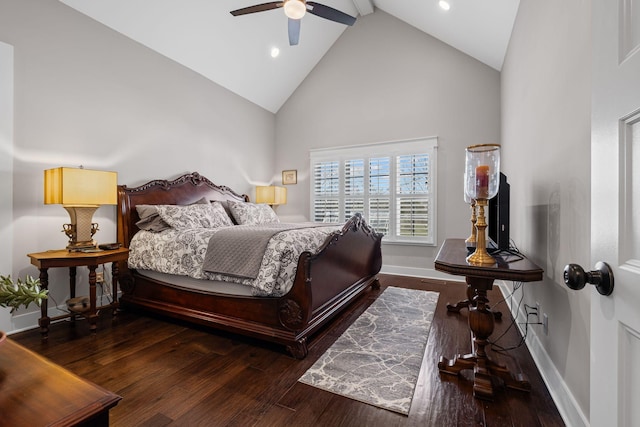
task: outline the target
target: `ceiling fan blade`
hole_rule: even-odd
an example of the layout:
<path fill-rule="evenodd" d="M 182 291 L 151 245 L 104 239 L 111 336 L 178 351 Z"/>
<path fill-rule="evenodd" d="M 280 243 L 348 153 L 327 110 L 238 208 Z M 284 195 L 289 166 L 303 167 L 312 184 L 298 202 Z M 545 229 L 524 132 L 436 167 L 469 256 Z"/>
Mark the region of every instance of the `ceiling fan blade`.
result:
<path fill-rule="evenodd" d="M 233 16 L 237 16 L 270 10 L 282 7 L 284 3 L 282 2 L 270 2 L 268 3 L 260 4 L 248 7 L 235 10 L 230 12 Z"/>
<path fill-rule="evenodd" d="M 288 18 L 288 28 L 289 42 L 291 46 L 298 45 L 300 33 L 300 27 L 301 19 L 294 19 Z"/>
<path fill-rule="evenodd" d="M 338 10 L 325 5 L 320 4 L 315 2 L 308 1 L 306 3 L 308 12 L 317 16 L 336 22 L 351 26 L 356 22 L 356 18 Z"/>

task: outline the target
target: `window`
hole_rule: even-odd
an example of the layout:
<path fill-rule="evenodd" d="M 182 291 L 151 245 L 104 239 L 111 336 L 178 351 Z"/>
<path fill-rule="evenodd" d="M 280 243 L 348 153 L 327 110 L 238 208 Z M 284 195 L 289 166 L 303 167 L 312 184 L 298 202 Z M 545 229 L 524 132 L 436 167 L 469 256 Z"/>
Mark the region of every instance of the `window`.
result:
<path fill-rule="evenodd" d="M 437 137 L 415 140 L 315 150 L 311 151 L 312 188 L 311 193 L 311 216 L 315 222 L 340 222 L 348 220 L 354 213 L 360 212 L 377 231 L 383 233 L 385 242 L 412 242 L 426 244 L 435 244 L 435 188 Z"/>

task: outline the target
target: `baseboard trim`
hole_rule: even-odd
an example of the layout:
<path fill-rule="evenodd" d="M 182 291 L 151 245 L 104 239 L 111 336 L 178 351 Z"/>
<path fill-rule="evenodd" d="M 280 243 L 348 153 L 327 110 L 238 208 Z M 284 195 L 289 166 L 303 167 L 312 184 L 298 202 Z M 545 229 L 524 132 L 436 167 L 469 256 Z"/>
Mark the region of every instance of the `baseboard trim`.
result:
<path fill-rule="evenodd" d="M 587 417 L 581 409 L 571 391 L 566 384 L 546 350 L 543 346 L 536 332 L 533 328 L 529 328 L 526 344 L 539 371 L 562 418 L 567 426 L 578 427 L 589 427 L 590 423 Z M 517 318 L 517 306 L 511 304 L 511 299 L 507 298 L 512 292 L 506 283 L 502 281 L 495 281 L 506 300 L 506 303 L 513 317 Z M 524 334 L 523 326 L 516 322 L 521 334 Z M 523 311 L 519 314 L 526 317 L 526 315 Z"/>

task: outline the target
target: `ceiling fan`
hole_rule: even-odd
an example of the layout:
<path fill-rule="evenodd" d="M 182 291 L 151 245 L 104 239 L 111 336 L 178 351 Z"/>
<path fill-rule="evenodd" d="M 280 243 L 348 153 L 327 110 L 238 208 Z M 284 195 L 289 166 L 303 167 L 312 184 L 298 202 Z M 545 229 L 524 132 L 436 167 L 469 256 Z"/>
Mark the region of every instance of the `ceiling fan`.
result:
<path fill-rule="evenodd" d="M 260 4 L 236 10 L 229 12 L 234 16 L 236 16 L 266 11 L 279 8 L 283 8 L 285 14 L 288 18 L 288 32 L 290 45 L 297 45 L 299 41 L 300 29 L 300 21 L 307 11 L 312 14 L 329 20 L 351 26 L 355 23 L 356 18 L 338 10 L 312 1 L 300 0 L 283 0 L 285 1 L 272 2 Z"/>

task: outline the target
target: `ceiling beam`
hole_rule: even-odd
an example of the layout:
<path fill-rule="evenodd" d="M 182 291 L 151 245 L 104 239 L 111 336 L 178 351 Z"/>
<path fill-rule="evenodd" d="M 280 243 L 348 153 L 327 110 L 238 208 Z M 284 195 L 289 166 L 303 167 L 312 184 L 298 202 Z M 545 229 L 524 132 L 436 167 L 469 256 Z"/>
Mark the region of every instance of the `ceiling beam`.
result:
<path fill-rule="evenodd" d="M 352 0 L 354 4 L 360 15 L 361 16 L 362 16 L 373 13 L 374 12 L 374 8 L 373 1 L 371 0 Z"/>

